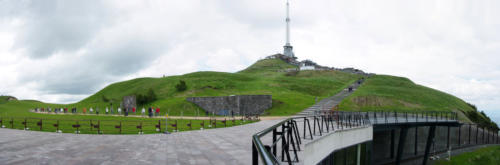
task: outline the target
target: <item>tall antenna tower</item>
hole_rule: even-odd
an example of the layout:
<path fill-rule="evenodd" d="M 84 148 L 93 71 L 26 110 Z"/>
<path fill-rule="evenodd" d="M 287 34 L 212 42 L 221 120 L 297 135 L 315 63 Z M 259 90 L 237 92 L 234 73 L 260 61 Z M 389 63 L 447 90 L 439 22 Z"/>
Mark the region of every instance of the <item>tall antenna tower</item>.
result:
<path fill-rule="evenodd" d="M 285 43 L 283 54 L 289 57 L 295 58 L 295 56 L 293 52 L 293 48 L 290 43 L 290 25 L 289 8 L 289 0 L 287 0 L 286 5 L 286 38 L 286 45 Z"/>

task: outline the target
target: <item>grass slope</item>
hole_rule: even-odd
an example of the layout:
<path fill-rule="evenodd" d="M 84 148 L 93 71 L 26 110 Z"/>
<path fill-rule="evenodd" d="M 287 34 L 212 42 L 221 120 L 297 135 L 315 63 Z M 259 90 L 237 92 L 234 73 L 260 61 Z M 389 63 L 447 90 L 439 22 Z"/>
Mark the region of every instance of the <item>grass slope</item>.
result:
<path fill-rule="evenodd" d="M 17 116 L 28 116 L 33 114 L 27 114 L 28 109 L 36 107 L 77 107 L 80 112 L 83 107 L 100 107 L 101 111 L 107 106 L 113 105 L 116 107 L 124 96 L 138 94 L 145 94 L 150 88 L 154 90 L 158 99 L 150 104 L 141 106 L 149 106 L 160 107 L 163 114 L 167 112 L 171 115 L 175 115 L 194 116 L 198 113 L 204 116 L 204 111 L 195 105 L 186 101 L 186 97 L 201 96 L 214 96 L 268 94 L 273 96 L 273 107 L 265 112 L 265 115 L 275 115 L 279 116 L 288 115 L 292 115 L 314 104 L 315 97 L 324 98 L 332 95 L 338 92 L 349 84 L 360 78 L 358 75 L 335 71 L 302 71 L 295 74 L 288 74 L 279 71 L 290 68 L 296 68 L 296 66 L 288 64 L 278 59 L 265 59 L 257 62 L 246 69 L 236 73 L 212 72 L 198 72 L 177 76 L 173 76 L 161 78 L 139 78 L 112 84 L 104 88 L 95 94 L 77 103 L 65 105 L 55 104 L 47 104 L 34 101 L 19 101 L 5 104 L 0 106 L 0 115 L 5 114 Z M 185 81 L 188 87 L 186 91 L 180 92 L 176 91 L 175 85 L 181 80 Z M 104 102 L 103 97 L 107 98 L 111 102 Z M 67 118 L 80 118 L 67 116 Z M 86 119 L 89 116 L 81 116 Z"/>
<path fill-rule="evenodd" d="M 158 96 L 158 100 L 149 105 L 161 107 L 163 113 L 168 111 L 170 115 L 196 115 L 197 111 L 201 114 L 205 113 L 195 105 L 189 102 L 185 101 L 186 97 L 203 96 L 253 95 L 273 95 L 273 107 L 267 111 L 265 115 L 292 115 L 312 105 L 315 97 L 326 97 L 334 94 L 339 91 L 348 84 L 359 78 L 358 75 L 351 74 L 335 71 L 304 71 L 294 75 L 287 75 L 283 72 L 277 72 L 280 70 L 297 67 L 286 63 L 278 59 L 261 60 L 244 70 L 236 73 L 210 72 L 198 72 L 177 76 L 173 76 L 162 78 L 141 78 L 112 84 L 93 95 L 74 105 L 85 106 L 91 105 L 102 106 L 108 105 L 102 99 L 103 96 L 112 100 L 114 105 L 118 105 L 123 96 L 132 95 L 138 93 L 144 93 L 151 87 Z M 188 87 L 187 91 L 177 92 L 175 86 L 181 80 L 185 81 Z"/>
<path fill-rule="evenodd" d="M 474 151 L 465 153 L 455 156 L 451 156 L 451 161 L 441 160 L 436 162 L 435 164 L 438 165 L 498 165 L 500 161 L 500 146 L 493 146 L 491 147 L 481 148 Z"/>
<path fill-rule="evenodd" d="M 376 75 L 367 79 L 362 86 L 358 89 L 350 96 L 341 102 L 339 106 L 340 110 L 359 110 L 364 111 L 383 110 L 406 111 L 451 111 L 460 112 L 473 111 L 474 109 L 461 99 L 446 93 L 437 90 L 413 83 L 412 81 L 406 78 L 384 75 Z"/>

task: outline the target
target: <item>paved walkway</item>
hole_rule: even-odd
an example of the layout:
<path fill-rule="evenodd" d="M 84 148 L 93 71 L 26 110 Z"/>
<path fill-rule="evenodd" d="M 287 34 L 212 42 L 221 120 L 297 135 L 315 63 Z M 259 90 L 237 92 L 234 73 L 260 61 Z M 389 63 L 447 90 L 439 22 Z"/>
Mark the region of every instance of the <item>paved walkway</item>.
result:
<path fill-rule="evenodd" d="M 281 120 L 268 120 L 259 122 L 245 125 L 226 128 L 183 132 L 166 135 L 161 134 L 143 135 L 92 135 L 62 134 L 42 132 L 5 129 L 0 129 L 0 164 L 116 164 L 166 164 L 170 165 L 181 164 L 211 164 L 216 165 L 251 164 L 251 137 L 253 134 Z"/>
<path fill-rule="evenodd" d="M 231 165 L 238 164 L 251 164 L 251 139 L 252 135 L 281 121 L 287 117 L 262 117 L 260 122 L 233 127 L 175 133 L 167 135 L 162 134 L 144 135 L 90 135 L 64 134 L 6 129 L 0 127 L 0 164 L 86 164 L 166 164 L 170 165 L 183 164 Z M 346 89 L 338 94 L 318 103 L 311 110 L 318 109 L 318 107 L 332 107 L 350 94 Z M 264 141 L 270 141 L 267 137 Z"/>

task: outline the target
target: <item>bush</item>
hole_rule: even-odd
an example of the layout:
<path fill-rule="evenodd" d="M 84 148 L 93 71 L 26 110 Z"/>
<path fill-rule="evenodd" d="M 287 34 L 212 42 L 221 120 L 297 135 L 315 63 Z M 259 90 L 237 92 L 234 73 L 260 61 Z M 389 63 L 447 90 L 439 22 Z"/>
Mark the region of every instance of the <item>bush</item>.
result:
<path fill-rule="evenodd" d="M 106 96 L 102 95 L 102 101 L 105 102 L 109 102 L 110 101 Z"/>
<path fill-rule="evenodd" d="M 478 124 L 479 127 L 493 128 L 495 130 L 499 130 L 499 129 L 498 125 L 494 122 L 482 111 L 478 113 L 477 111 L 469 111 L 465 113 L 470 120 L 475 123 Z"/>
<path fill-rule="evenodd" d="M 300 72 L 295 70 L 294 71 L 290 71 L 285 74 L 285 76 L 295 76 Z"/>
<path fill-rule="evenodd" d="M 185 82 L 186 81 L 180 80 L 178 84 L 175 86 L 177 90 L 177 91 L 182 92 L 180 91 L 185 91 L 187 88 L 187 86 Z"/>
<path fill-rule="evenodd" d="M 158 98 L 157 97 L 153 89 L 151 88 L 150 88 L 147 93 L 146 95 L 140 94 L 136 94 L 136 100 L 139 105 L 143 105 L 154 101 Z"/>

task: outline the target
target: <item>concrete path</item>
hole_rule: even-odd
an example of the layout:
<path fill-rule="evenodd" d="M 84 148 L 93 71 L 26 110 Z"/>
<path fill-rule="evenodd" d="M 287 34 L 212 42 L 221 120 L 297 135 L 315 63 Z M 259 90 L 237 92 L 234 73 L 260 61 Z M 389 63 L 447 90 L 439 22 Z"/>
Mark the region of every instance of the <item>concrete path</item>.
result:
<path fill-rule="evenodd" d="M 88 135 L 66 134 L 17 130 L 0 128 L 0 164 L 62 164 L 66 165 L 77 164 L 164 164 L 172 165 L 181 164 L 233 165 L 238 164 L 251 164 L 251 139 L 252 135 L 281 121 L 287 117 L 264 117 L 262 121 L 255 123 L 239 126 L 198 131 L 189 131 L 165 135 L 161 134 L 147 135 Z M 351 93 L 345 89 L 336 95 L 323 100 L 300 114 L 308 114 L 312 111 L 319 110 L 319 107 L 330 108 L 334 106 Z M 357 84 L 353 84 L 355 90 L 358 86 Z M 266 137 L 265 142 L 271 141 Z"/>
<path fill-rule="evenodd" d="M 239 126 L 198 131 L 190 131 L 170 134 L 168 135 L 159 134 L 147 135 L 92 135 L 62 134 L 42 132 L 5 129 L 0 129 L 0 164 L 86 164 L 166 164 L 170 165 L 183 164 L 205 164 L 209 165 L 240 164 L 251 164 L 251 136 L 255 133 L 264 129 L 281 120 L 267 120 L 260 122 Z"/>

